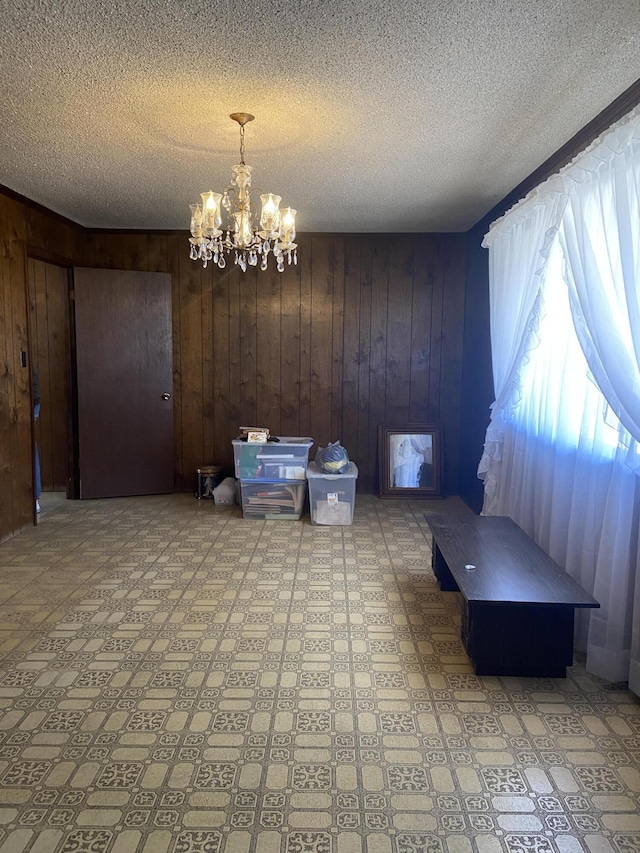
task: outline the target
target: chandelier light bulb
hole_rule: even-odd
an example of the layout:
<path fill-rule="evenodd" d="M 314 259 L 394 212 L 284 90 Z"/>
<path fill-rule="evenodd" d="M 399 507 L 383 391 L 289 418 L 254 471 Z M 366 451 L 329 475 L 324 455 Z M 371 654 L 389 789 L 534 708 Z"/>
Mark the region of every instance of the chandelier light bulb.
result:
<path fill-rule="evenodd" d="M 200 260 L 205 268 L 211 260 L 221 269 L 226 266 L 224 255 L 234 251 L 234 261 L 244 272 L 248 266 L 260 266 L 261 270 L 267 270 L 269 255 L 273 254 L 279 273 L 284 270 L 285 256 L 289 264 L 297 264 L 297 246 L 295 242 L 295 210 L 290 207 L 280 210 L 281 196 L 271 193 L 261 194 L 261 214 L 258 222 L 251 204 L 251 189 L 252 167 L 244 162 L 244 127 L 255 118 L 247 113 L 234 113 L 229 117 L 240 125 L 240 163 L 232 167 L 232 182 L 220 193 L 209 191 L 201 193 L 201 203 L 190 205 L 191 214 L 190 227 L 190 256 L 192 260 Z M 227 221 L 223 227 L 223 215 Z"/>
<path fill-rule="evenodd" d="M 216 235 L 221 224 L 220 205 L 221 199 L 221 195 L 212 191 L 209 191 L 201 194 L 202 221 L 205 237 L 212 237 Z"/>
<path fill-rule="evenodd" d="M 296 210 L 289 207 L 283 211 L 282 219 L 281 236 L 282 249 L 283 248 L 288 245 L 296 245 L 292 242 L 295 240 L 296 233 L 295 222 Z"/>
<path fill-rule="evenodd" d="M 202 210 L 199 204 L 190 204 L 191 216 L 191 232 L 194 237 L 198 236 L 201 231 L 202 219 Z"/>
<path fill-rule="evenodd" d="M 270 193 L 261 195 L 262 211 L 260 222 L 260 236 L 267 239 L 274 239 L 279 236 L 281 215 L 279 208 L 281 197 Z"/>

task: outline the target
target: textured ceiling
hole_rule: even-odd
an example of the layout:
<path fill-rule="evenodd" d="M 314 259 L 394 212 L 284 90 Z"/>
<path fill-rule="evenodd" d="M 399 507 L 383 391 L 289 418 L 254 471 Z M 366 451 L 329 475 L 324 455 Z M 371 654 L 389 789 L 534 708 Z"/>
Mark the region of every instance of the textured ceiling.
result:
<path fill-rule="evenodd" d="M 86 226 L 141 229 L 188 229 L 188 206 L 205 189 L 221 190 L 229 181 L 231 166 L 238 161 L 239 133 L 228 113 L 244 110 L 257 117 L 246 129 L 246 161 L 254 167 L 254 187 L 281 194 L 283 203 L 297 208 L 299 231 L 369 232 L 466 230 L 640 76 L 640 3 L 636 0 L 498 0 L 447 2 L 443 0 L 242 0 L 58 0 L 54 2 L 3 0 L 0 45 L 3 103 L 0 125 L 0 183 Z"/>

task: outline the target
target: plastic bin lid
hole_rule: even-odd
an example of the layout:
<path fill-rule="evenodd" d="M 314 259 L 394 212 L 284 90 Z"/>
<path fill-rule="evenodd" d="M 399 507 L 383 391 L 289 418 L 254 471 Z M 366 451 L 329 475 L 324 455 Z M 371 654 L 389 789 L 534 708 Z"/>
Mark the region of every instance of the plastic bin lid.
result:
<path fill-rule="evenodd" d="M 275 446 L 279 444 L 291 444 L 311 447 L 314 443 L 314 438 L 308 437 L 274 436 L 278 438 L 278 442 L 271 441 L 263 442 L 250 442 L 240 439 L 232 439 L 232 444 L 240 446 L 264 445 Z"/>
<path fill-rule="evenodd" d="M 336 480 L 353 478 L 357 478 L 358 474 L 358 468 L 354 462 L 350 462 L 348 470 L 342 473 L 334 474 L 325 473 L 319 469 L 315 462 L 309 462 L 306 472 L 307 479 L 320 478 L 330 480 Z"/>

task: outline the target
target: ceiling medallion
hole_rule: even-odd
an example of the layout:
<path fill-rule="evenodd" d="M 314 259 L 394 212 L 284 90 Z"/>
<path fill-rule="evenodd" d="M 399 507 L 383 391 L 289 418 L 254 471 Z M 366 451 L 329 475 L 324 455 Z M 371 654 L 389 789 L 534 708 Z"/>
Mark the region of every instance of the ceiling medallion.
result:
<path fill-rule="evenodd" d="M 257 266 L 260 257 L 260 268 L 266 271 L 270 252 L 275 257 L 278 272 L 284 272 L 285 256 L 289 263 L 297 264 L 297 253 L 295 221 L 296 210 L 289 207 L 280 210 L 281 196 L 270 193 L 259 195 L 263 206 L 258 224 L 251 206 L 251 167 L 244 161 L 244 143 L 245 125 L 254 119 L 253 115 L 246 113 L 233 113 L 229 117 L 240 125 L 240 164 L 233 166 L 231 183 L 223 190 L 222 194 L 209 191 L 201 193 L 201 203 L 190 205 L 191 218 L 190 256 L 192 260 L 201 260 L 205 268 L 211 260 L 222 270 L 226 265 L 225 255 L 234 251 L 234 261 L 244 271 L 250 266 Z M 224 208 L 226 224 L 222 224 Z"/>

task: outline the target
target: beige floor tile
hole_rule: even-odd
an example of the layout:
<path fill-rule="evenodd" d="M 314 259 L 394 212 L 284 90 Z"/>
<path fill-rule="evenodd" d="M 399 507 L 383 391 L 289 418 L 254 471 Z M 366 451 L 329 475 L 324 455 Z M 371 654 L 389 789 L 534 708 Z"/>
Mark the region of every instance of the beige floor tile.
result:
<path fill-rule="evenodd" d="M 456 593 L 441 593 L 430 570 L 431 540 L 423 512 L 460 509 L 460 501 L 398 502 L 357 495 L 353 526 L 312 526 L 307 515 L 300 521 L 243 520 L 240 508 L 222 508 L 186 495 L 73 502 L 45 493 L 38 525 L 0 548 L 0 853 L 471 853 L 632 853 L 640 850 L 640 702 L 625 689 L 596 680 L 577 661 L 565 679 L 477 677 L 459 640 L 460 604 Z"/>

